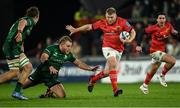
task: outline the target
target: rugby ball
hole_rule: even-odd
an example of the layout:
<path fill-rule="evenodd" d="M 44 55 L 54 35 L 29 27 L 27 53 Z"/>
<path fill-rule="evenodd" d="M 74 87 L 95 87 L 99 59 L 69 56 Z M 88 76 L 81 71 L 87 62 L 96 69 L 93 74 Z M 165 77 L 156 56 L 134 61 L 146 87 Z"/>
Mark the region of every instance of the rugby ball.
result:
<path fill-rule="evenodd" d="M 120 40 L 125 40 L 130 38 L 130 33 L 126 31 L 123 31 L 121 32 L 119 38 L 120 36 Z"/>

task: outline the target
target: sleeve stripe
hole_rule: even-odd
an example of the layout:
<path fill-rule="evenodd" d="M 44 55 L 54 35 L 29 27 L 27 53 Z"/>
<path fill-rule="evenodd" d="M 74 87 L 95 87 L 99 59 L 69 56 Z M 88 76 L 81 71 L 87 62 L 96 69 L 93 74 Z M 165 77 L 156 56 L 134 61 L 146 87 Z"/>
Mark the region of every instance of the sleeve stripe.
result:
<path fill-rule="evenodd" d="M 44 50 L 47 51 L 49 53 L 51 52 L 47 49 Z"/>

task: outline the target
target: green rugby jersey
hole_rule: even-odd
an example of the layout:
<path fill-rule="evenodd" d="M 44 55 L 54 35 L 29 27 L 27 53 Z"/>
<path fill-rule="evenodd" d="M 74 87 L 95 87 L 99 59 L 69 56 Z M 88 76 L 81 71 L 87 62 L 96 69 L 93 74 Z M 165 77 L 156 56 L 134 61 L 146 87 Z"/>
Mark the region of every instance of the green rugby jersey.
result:
<path fill-rule="evenodd" d="M 11 27 L 9 31 L 5 41 L 4 46 L 8 44 L 12 47 L 12 50 L 17 48 L 21 53 L 21 47 L 25 39 L 29 34 L 30 36 L 30 33 L 32 29 L 35 24 L 34 19 L 33 21 L 32 17 L 23 17 L 19 19 L 11 26 Z M 27 21 L 27 24 L 22 32 L 22 41 L 17 43 L 15 40 L 15 37 L 18 31 L 18 25 L 20 21 L 21 20 L 23 19 Z M 5 47 L 4 49 L 6 49 Z"/>
<path fill-rule="evenodd" d="M 49 56 L 48 61 L 40 65 L 40 70 L 43 71 L 49 71 L 49 66 L 52 66 L 58 70 L 61 68 L 64 63 L 68 61 L 70 62 L 74 62 L 76 59 L 73 55 L 72 53 L 66 54 L 64 54 L 64 53 L 60 51 L 59 46 L 60 45 L 51 45 L 47 47 L 43 52 L 43 53 L 47 53 Z"/>

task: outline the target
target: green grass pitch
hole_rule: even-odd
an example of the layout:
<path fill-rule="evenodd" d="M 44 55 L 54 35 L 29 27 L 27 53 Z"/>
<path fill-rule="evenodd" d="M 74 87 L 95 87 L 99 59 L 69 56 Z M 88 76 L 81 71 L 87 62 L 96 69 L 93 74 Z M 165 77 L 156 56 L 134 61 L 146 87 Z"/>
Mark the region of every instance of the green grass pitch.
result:
<path fill-rule="evenodd" d="M 42 93 L 45 92 L 46 88 L 44 85 L 40 85 L 24 90 L 24 95 L 30 98 L 26 101 L 17 100 L 12 98 L 11 94 L 15 86 L 15 84 L 4 84 L 0 85 L 0 107 L 27 107 L 25 106 L 32 107 L 104 107 L 102 106 L 111 107 L 155 107 L 153 106 L 160 107 L 180 107 L 180 83 L 168 83 L 168 87 L 167 88 L 163 87 L 158 83 L 152 83 L 149 85 L 150 93 L 147 95 L 142 94 L 140 90 L 139 89 L 140 84 L 139 83 L 133 84 L 119 84 L 119 88 L 120 86 L 124 91 L 123 95 L 121 95 L 118 97 L 113 97 L 111 86 L 110 84 L 105 84 L 97 83 L 92 93 L 87 92 L 87 84 L 85 83 L 64 83 L 64 86 L 66 91 L 67 97 L 64 99 L 56 99 L 51 98 L 41 99 L 37 97 Z"/>

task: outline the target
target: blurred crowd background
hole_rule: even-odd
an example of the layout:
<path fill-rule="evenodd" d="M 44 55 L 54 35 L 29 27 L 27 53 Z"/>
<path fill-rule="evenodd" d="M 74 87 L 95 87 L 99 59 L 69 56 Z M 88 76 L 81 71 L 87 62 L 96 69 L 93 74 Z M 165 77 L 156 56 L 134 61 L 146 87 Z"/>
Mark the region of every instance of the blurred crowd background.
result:
<path fill-rule="evenodd" d="M 1 23 L 0 30 L 0 42 L 1 50 L 0 59 L 4 59 L 2 52 L 2 45 L 4 41 L 8 31 L 13 22 L 23 15 L 27 7 L 34 5 L 38 6 L 41 12 L 40 17 L 40 21 L 33 31 L 31 35 L 25 42 L 25 51 L 28 56 L 33 57 L 39 58 L 42 50 L 47 46 L 51 44 L 55 44 L 59 37 L 63 35 L 69 34 L 69 32 L 65 29 L 65 25 L 70 24 L 76 27 L 81 26 L 85 24 L 92 23 L 104 17 L 104 13 L 107 7 L 111 7 L 112 6 L 116 8 L 118 16 L 126 18 L 135 29 L 137 33 L 136 39 L 130 44 L 125 44 L 124 58 L 127 59 L 133 58 L 141 56 L 147 56 L 149 53 L 149 49 L 151 42 L 151 38 L 145 34 L 143 37 L 143 52 L 141 53 L 136 52 L 135 48 L 137 44 L 136 41 L 141 38 L 140 34 L 145 27 L 151 24 L 156 24 L 155 14 L 160 11 L 165 12 L 168 16 L 168 21 L 170 21 L 176 30 L 180 32 L 180 0 L 70 0 L 62 1 L 62 5 L 57 2 L 38 0 L 20 0 L 16 1 L 10 0 L 1 0 L 1 10 L 3 11 L 3 15 L 0 19 Z M 102 32 L 97 30 L 73 35 L 72 38 L 74 41 L 72 52 L 78 57 L 85 57 L 89 56 L 96 57 L 102 56 L 101 45 L 102 47 Z M 177 36 L 173 36 L 168 40 L 166 49 L 168 53 L 174 56 L 180 56 L 180 39 L 179 35 Z"/>

